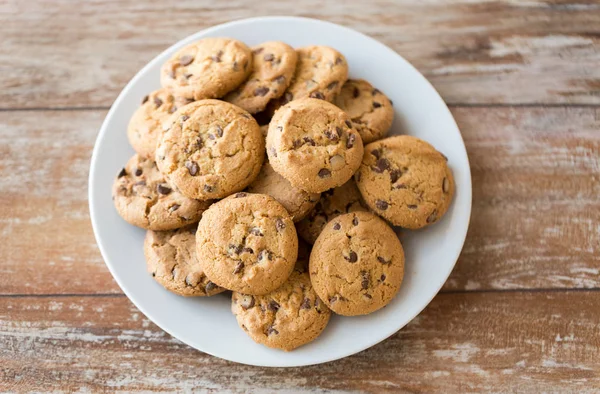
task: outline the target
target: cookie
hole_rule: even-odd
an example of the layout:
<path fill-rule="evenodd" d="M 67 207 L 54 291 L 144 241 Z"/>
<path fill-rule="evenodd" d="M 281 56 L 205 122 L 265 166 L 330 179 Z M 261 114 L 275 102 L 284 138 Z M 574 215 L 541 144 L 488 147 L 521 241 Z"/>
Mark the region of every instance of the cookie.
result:
<path fill-rule="evenodd" d="M 404 272 L 404 254 L 402 246 L 394 232 L 383 220 L 368 212 L 355 212 L 339 216 L 327 224 L 314 244 L 310 257 L 309 269 L 311 281 L 317 294 L 329 307 L 335 313 L 348 316 L 361 315 L 371 313 L 387 305 L 397 293 L 401 285 Z"/>
<path fill-rule="evenodd" d="M 160 76 L 162 86 L 168 89 L 175 95 L 196 100 L 221 97 L 233 90 L 246 80 L 252 70 L 252 55 L 250 49 L 242 42 L 227 38 L 206 38 L 189 45 L 179 50 L 162 66 Z"/>
<path fill-rule="evenodd" d="M 383 138 L 389 130 L 393 122 L 394 112 L 390 99 L 366 81 L 362 80 L 348 80 L 343 86 L 341 91 L 333 103 L 348 114 L 355 128 L 361 136 L 364 144 Z"/>
<path fill-rule="evenodd" d="M 178 107 L 181 107 L 191 102 L 186 99 L 175 97 L 167 90 L 163 88 L 155 91 L 144 97 L 142 101 L 142 105 L 138 108 L 130 120 L 127 131 L 128 138 L 131 145 L 137 153 L 143 156 L 154 160 L 155 151 L 158 140 L 163 127 L 163 123 L 168 120 L 172 113 L 176 111 Z"/>
<path fill-rule="evenodd" d="M 295 50 L 284 42 L 272 41 L 264 43 L 252 48 L 253 60 L 253 67 L 252 72 L 246 81 L 235 90 L 227 95 L 224 100 L 240 107 L 253 114 L 263 111 L 266 107 L 270 100 L 279 98 L 283 94 L 290 83 L 294 74 L 297 61 L 297 55 Z"/>
<path fill-rule="evenodd" d="M 334 218 L 342 214 L 359 211 L 368 211 L 367 207 L 363 202 L 359 191 L 353 179 L 351 179 L 342 186 L 323 192 L 319 201 L 307 217 L 297 223 L 296 228 L 299 236 L 307 242 L 313 245 L 325 225 Z"/>
<path fill-rule="evenodd" d="M 359 166 L 363 153 L 363 145 L 360 135 L 352 127 L 347 115 L 334 105 L 322 100 L 306 98 L 293 101 L 280 108 L 270 122 L 267 138 L 267 153 L 272 167 L 295 187 L 313 193 L 318 193 L 343 184 L 350 179 Z"/>
<path fill-rule="evenodd" d="M 197 254 L 202 268 L 208 278 L 216 284 L 233 291 L 256 295 L 266 294 L 276 289 L 285 282 L 292 271 L 297 258 L 298 242 L 293 222 L 284 207 L 271 197 L 266 195 L 241 192 L 233 195 L 214 204 L 204 213 L 199 225 L 197 235 Z"/>
<path fill-rule="evenodd" d="M 257 178 L 248 186 L 247 191 L 252 193 L 265 194 L 272 197 L 284 206 L 292 218 L 295 223 L 304 218 L 318 202 L 320 197 L 320 193 L 310 193 L 294 187 L 283 177 L 273 170 L 272 166 L 267 162 L 265 162 Z"/>
<path fill-rule="evenodd" d="M 130 224 L 143 228 L 158 231 L 176 229 L 199 221 L 203 211 L 210 205 L 210 201 L 201 201 L 189 198 L 181 194 L 176 188 L 169 184 L 165 178 L 160 172 L 153 161 L 136 154 L 130 159 L 125 167 L 119 173 L 113 185 L 113 199 L 117 212 Z"/>
<path fill-rule="evenodd" d="M 170 231 L 147 231 L 144 243 L 144 252 L 146 259 L 148 271 L 156 281 L 168 290 L 176 294 L 184 296 L 208 296 L 220 293 L 226 290 L 207 279 L 202 270 L 196 256 L 195 241 L 196 224 L 179 229 Z"/>
<path fill-rule="evenodd" d="M 364 155 L 360 168 L 355 177 L 359 189 L 367 205 L 376 213 L 395 225 L 411 229 L 417 229 L 438 221 L 446 212 L 452 199 L 455 188 L 453 176 L 447 164 L 447 158 L 427 142 L 411 136 L 396 136 L 374 142 L 366 146 Z"/>
<path fill-rule="evenodd" d="M 290 351 L 312 341 L 320 335 L 328 323 L 331 312 L 317 296 L 312 286 L 308 272 L 294 271 L 286 282 L 279 288 L 268 294 L 260 296 L 255 296 L 234 292 L 232 296 L 232 311 L 235 316 L 240 327 L 256 342 L 274 348 Z"/>
<path fill-rule="evenodd" d="M 237 106 L 218 100 L 200 100 L 179 109 L 170 119 L 172 123 L 167 130 L 163 132 L 157 146 L 156 157 L 158 168 L 183 194 L 191 198 L 204 199 L 222 198 L 243 189 L 257 177 L 264 159 L 264 139 L 258 125 L 251 115 Z"/>

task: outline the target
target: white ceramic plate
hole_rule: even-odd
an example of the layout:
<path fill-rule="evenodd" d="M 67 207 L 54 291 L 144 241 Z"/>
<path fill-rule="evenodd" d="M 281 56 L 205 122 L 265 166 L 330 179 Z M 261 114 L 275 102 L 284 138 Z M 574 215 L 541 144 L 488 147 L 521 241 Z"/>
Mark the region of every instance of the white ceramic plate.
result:
<path fill-rule="evenodd" d="M 395 333 L 421 312 L 437 293 L 451 272 L 462 248 L 469 223 L 471 207 L 471 179 L 467 153 L 457 125 L 442 99 L 426 79 L 402 57 L 378 41 L 345 27 L 317 20 L 291 17 L 263 17 L 237 21 L 216 26 L 183 39 L 148 63 L 126 86 L 113 104 L 100 130 L 92 156 L 89 183 L 90 214 L 97 242 L 108 268 L 126 295 L 145 315 L 170 335 L 199 350 L 221 358 L 241 363 L 263 366 L 299 366 L 321 363 L 342 358 L 366 349 Z M 238 326 L 230 310 L 230 298 L 223 295 L 206 298 L 183 298 L 167 292 L 147 274 L 143 252 L 144 230 L 131 226 L 121 219 L 115 210 L 111 198 L 111 187 L 116 175 L 134 152 L 127 142 L 126 127 L 131 116 L 145 95 L 159 87 L 159 69 L 163 62 L 178 49 L 196 40 L 213 36 L 224 36 L 239 39 L 251 46 L 267 41 L 281 40 L 295 47 L 317 44 L 330 46 L 342 52 L 348 61 L 351 78 L 365 78 L 394 100 L 395 120 L 390 134 L 410 134 L 428 141 L 447 156 L 456 180 L 456 196 L 448 212 L 441 221 L 424 230 L 404 233 L 402 239 L 406 254 L 405 278 L 400 292 L 390 305 L 371 315 L 359 317 L 333 317 L 323 334 L 315 341 L 292 352 L 274 350 L 254 343 Z"/>

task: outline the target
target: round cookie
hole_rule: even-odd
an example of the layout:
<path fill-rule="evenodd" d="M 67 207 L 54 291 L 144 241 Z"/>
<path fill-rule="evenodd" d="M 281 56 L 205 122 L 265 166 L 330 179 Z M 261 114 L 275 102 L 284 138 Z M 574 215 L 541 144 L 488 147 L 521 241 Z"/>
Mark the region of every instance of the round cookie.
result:
<path fill-rule="evenodd" d="M 394 112 L 391 101 L 380 91 L 364 80 L 348 80 L 343 86 L 341 91 L 333 103 L 348 114 L 355 128 L 361 136 L 364 144 L 383 138 L 389 130 L 393 122 Z"/>
<path fill-rule="evenodd" d="M 200 100 L 187 105 L 179 109 L 170 119 L 172 123 L 167 130 L 162 133 L 156 151 L 156 159 L 159 170 L 186 196 L 203 200 L 223 197 L 243 189 L 257 177 L 264 159 L 264 139 L 257 123 L 247 112 L 236 106 L 219 100 Z"/>
<path fill-rule="evenodd" d="M 232 311 L 236 318 L 240 327 L 256 342 L 274 348 L 290 351 L 312 341 L 320 335 L 328 323 L 331 313 L 325 304 L 319 299 L 312 286 L 308 273 L 294 270 L 287 281 L 279 288 L 268 294 L 260 296 L 254 296 L 234 292 L 232 296 Z"/>
<path fill-rule="evenodd" d="M 360 193 L 354 181 L 351 179 L 343 185 L 339 187 L 323 192 L 319 201 L 306 218 L 296 223 L 296 228 L 299 236 L 307 242 L 313 245 L 326 224 L 334 218 L 342 214 L 359 211 L 368 211 L 362 200 Z"/>
<path fill-rule="evenodd" d="M 122 169 L 115 180 L 112 193 L 114 204 L 118 213 L 129 223 L 142 228 L 159 231 L 176 229 L 199 221 L 203 211 L 210 205 L 210 201 L 200 201 L 186 197 L 168 183 L 164 176 L 160 173 L 154 161 L 136 154 L 128 162 L 126 167 Z"/>
<path fill-rule="evenodd" d="M 295 223 L 304 218 L 316 204 L 319 200 L 320 194 L 306 192 L 293 186 L 284 178 L 276 172 L 268 162 L 265 162 L 257 178 L 248 186 L 247 191 L 252 193 L 265 194 L 272 197 L 285 207 Z"/>
<path fill-rule="evenodd" d="M 142 101 L 142 105 L 138 108 L 130 120 L 127 131 L 128 138 L 131 145 L 137 153 L 143 156 L 154 160 L 155 151 L 158 140 L 163 128 L 163 124 L 178 108 L 192 102 L 185 99 L 175 97 L 167 90 L 163 88 L 155 91 L 144 97 Z"/>
<path fill-rule="evenodd" d="M 195 240 L 196 224 L 175 230 L 155 232 L 151 230 L 147 231 L 144 243 L 144 252 L 146 259 L 148 271 L 156 281 L 168 290 L 176 294 L 184 296 L 209 296 L 220 293 L 226 290 L 212 283 L 204 274 L 196 257 Z"/>
<path fill-rule="evenodd" d="M 248 76 L 252 70 L 252 55 L 250 49 L 242 42 L 227 38 L 205 38 L 179 50 L 162 66 L 160 78 L 162 86 L 168 89 L 175 95 L 196 100 L 221 97 L 238 87 Z"/>
<path fill-rule="evenodd" d="M 455 188 L 453 176 L 447 164 L 447 158 L 427 142 L 411 136 L 396 136 L 374 142 L 366 146 L 362 163 L 354 178 L 366 204 L 376 213 L 395 225 L 411 229 L 417 229 L 438 221 L 446 212 L 452 199 Z"/>
<path fill-rule="evenodd" d="M 350 179 L 359 166 L 363 153 L 363 145 L 360 135 L 352 127 L 347 115 L 334 105 L 322 100 L 307 98 L 292 101 L 278 110 L 270 123 L 267 138 L 267 153 L 272 167 L 295 187 L 309 192 L 318 193 L 343 184 Z"/>
<path fill-rule="evenodd" d="M 404 272 L 404 254 L 402 246 L 393 230 L 381 219 L 369 212 L 355 212 L 339 216 L 327 224 L 317 239 L 310 256 L 309 270 L 311 281 L 318 295 L 329 307 L 335 313 L 348 316 L 361 315 L 371 313 L 387 305 L 397 293 L 401 285 Z"/>
<path fill-rule="evenodd" d="M 272 41 L 264 43 L 252 48 L 253 58 L 253 69 L 247 81 L 245 82 L 234 91 L 230 93 L 223 99 L 244 109 L 253 114 L 263 111 L 266 107 L 270 100 L 281 97 L 292 80 L 297 62 L 297 55 L 295 50 L 284 42 Z"/>
<path fill-rule="evenodd" d="M 291 273 L 297 258 L 298 244 L 296 232 L 292 221 L 284 207 L 271 197 L 266 195 L 241 192 L 215 203 L 203 215 L 197 230 L 197 253 L 200 264 L 207 277 L 219 286 L 246 294 L 260 295 L 269 293 L 283 284 Z"/>

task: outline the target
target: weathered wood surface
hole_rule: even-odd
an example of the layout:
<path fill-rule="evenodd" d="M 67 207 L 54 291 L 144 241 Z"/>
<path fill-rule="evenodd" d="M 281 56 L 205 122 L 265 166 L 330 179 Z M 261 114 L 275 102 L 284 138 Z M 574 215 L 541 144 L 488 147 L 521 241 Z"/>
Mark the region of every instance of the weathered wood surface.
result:
<path fill-rule="evenodd" d="M 426 75 L 449 103 L 565 103 L 600 104 L 600 3 L 596 0 L 566 1 L 554 0 L 498 1 L 444 0 L 412 1 L 379 0 L 375 1 L 353 0 L 341 2 L 303 1 L 301 6 L 295 2 L 236 0 L 229 1 L 185 0 L 166 2 L 161 0 L 91 1 L 36 1 L 7 0 L 0 3 L 0 22 L 2 37 L 0 56 L 0 108 L 108 107 L 126 83 L 146 62 L 181 38 L 212 25 L 236 19 L 264 15 L 294 15 L 320 18 L 355 28 L 380 40 L 401 54 Z"/>
<path fill-rule="evenodd" d="M 123 296 L 38 298 L 0 298 L 0 391 L 24 391 L 98 392 L 102 390 L 187 391 L 236 392 L 285 390 L 289 392 L 327 392 L 336 391 L 433 393 L 503 392 L 596 393 L 600 390 L 600 315 L 596 312 L 600 301 L 600 291 L 581 292 L 497 293 L 440 294 L 423 313 L 397 334 L 370 349 L 342 360 L 317 366 L 286 369 L 257 368 L 223 361 L 191 349 L 165 333 L 149 321 Z"/>
<path fill-rule="evenodd" d="M 444 290 L 478 290 L 532 288 L 600 288 L 600 111 L 593 108 L 452 108 L 467 144 L 471 162 L 474 189 L 471 228 L 459 262 Z M 26 111 L 0 112 L 0 171 L 3 175 L 0 186 L 3 196 L 0 200 L 0 233 L 3 237 L 3 245 L 0 249 L 0 294 L 80 294 L 120 292 L 103 263 L 92 234 L 87 205 L 87 175 L 92 146 L 105 111 Z"/>

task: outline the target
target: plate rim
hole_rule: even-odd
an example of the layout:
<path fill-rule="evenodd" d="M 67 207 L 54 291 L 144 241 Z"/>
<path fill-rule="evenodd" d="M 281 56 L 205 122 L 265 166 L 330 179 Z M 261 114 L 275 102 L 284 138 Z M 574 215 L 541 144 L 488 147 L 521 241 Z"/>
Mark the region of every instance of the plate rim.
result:
<path fill-rule="evenodd" d="M 472 212 L 472 174 L 467 150 L 459 127 L 446 102 L 427 78 L 415 67 L 401 55 L 375 38 L 349 27 L 328 21 L 314 18 L 280 15 L 271 15 L 237 19 L 208 27 L 184 37 L 156 55 L 139 70 L 122 89 L 105 116 L 95 141 L 91 157 L 88 178 L 88 206 L 95 240 L 105 264 L 115 281 L 131 303 L 154 324 L 172 337 L 196 350 L 221 359 L 244 365 L 264 367 L 286 368 L 316 365 L 339 360 L 366 350 L 387 339 L 399 331 L 412 321 L 429 305 L 447 281 L 456 264 L 464 246 L 470 224 Z M 100 239 L 98 227 L 98 219 L 95 213 L 94 182 L 100 146 L 107 133 L 109 119 L 113 118 L 116 108 L 120 106 L 126 94 L 131 88 L 161 56 L 177 49 L 201 34 L 210 34 L 216 30 L 233 26 L 255 23 L 267 20 L 289 20 L 328 25 L 363 37 L 370 41 L 370 44 L 375 45 L 397 57 L 409 67 L 413 69 L 432 90 L 443 104 L 459 134 L 466 160 L 466 179 L 465 189 L 460 193 L 466 193 L 468 198 L 468 218 L 461 227 L 462 235 L 460 241 L 460 247 L 453 258 L 454 262 L 448 266 L 448 271 L 443 274 L 446 278 L 422 307 L 406 319 L 406 323 L 398 327 L 393 327 L 385 332 L 381 337 L 370 341 L 366 341 L 357 349 L 353 349 L 340 355 L 322 357 L 316 361 L 298 362 L 276 364 L 261 362 L 250 363 L 215 354 L 211 351 L 201 349 L 176 335 L 152 318 L 148 310 L 138 304 L 113 270 L 112 265 L 107 258 L 108 254 Z"/>

